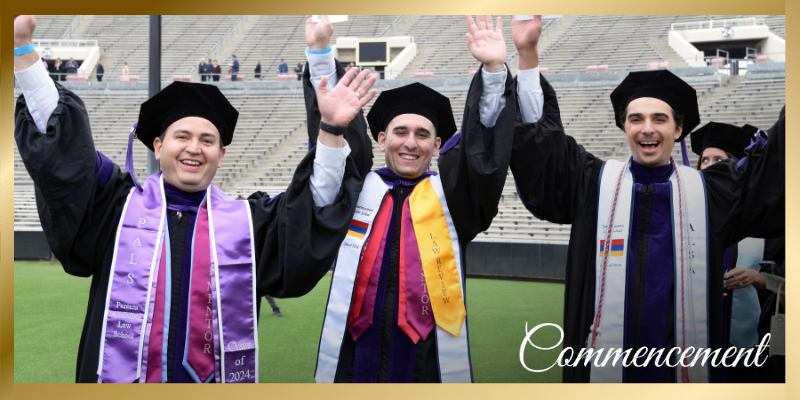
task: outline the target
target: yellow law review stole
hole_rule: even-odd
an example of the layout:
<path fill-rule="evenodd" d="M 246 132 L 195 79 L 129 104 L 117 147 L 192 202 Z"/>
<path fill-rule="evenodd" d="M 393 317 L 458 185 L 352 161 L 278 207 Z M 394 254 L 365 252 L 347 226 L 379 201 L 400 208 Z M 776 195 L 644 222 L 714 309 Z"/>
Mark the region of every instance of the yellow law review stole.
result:
<path fill-rule="evenodd" d="M 410 195 L 409 204 L 426 282 L 436 323 L 439 327 L 458 338 L 466 314 L 454 252 L 446 218 L 443 210 L 439 205 L 439 198 L 430 181 L 426 179 L 418 184 Z"/>

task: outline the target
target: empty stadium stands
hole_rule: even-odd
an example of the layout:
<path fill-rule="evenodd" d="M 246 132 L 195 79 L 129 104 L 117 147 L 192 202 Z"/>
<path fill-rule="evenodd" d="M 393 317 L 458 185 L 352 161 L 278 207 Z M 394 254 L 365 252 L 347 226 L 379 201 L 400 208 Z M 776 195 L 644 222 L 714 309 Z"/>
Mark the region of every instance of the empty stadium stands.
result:
<path fill-rule="evenodd" d="M 541 64 L 549 69 L 548 78 L 556 89 L 565 130 L 590 152 L 603 159 L 625 159 L 629 153 L 627 144 L 614 122 L 609 95 L 627 70 L 644 70 L 649 62 L 670 61 L 670 69 L 685 67 L 664 49 L 665 37 L 671 23 L 727 16 L 576 16 L 540 56 Z M 258 189 L 274 195 L 286 190 L 298 161 L 308 152 L 302 91 L 288 84 L 284 88 L 266 90 L 222 89 L 240 114 L 234 142 L 230 147 L 213 182 L 232 196 L 247 195 Z M 779 65 L 776 72 L 729 77 L 706 71 L 683 76 L 697 90 L 702 120 L 740 124 L 748 123 L 765 129 L 772 125 L 785 101 L 785 75 Z M 413 35 L 421 50 L 407 71 L 434 71 L 434 78 L 426 81 L 451 99 L 459 126 L 470 73 L 477 66 L 466 48 L 464 36 L 467 30 L 462 16 L 415 16 L 401 34 Z M 304 59 L 304 20 L 302 16 L 254 16 L 248 22 L 249 30 L 236 33 L 228 52 L 238 56 L 244 73 L 250 75 L 257 59 L 261 59 L 264 80 L 277 80 L 277 60 L 282 56 L 292 68 L 297 59 Z M 128 133 L 138 114 L 138 105 L 147 98 L 145 85 L 136 90 L 125 89 L 95 90 L 88 87 L 73 86 L 86 104 L 92 123 L 95 147 L 123 167 Z M 499 214 L 490 228 L 477 238 L 484 240 L 562 242 L 568 241 L 570 227 L 539 221 L 523 207 L 516 193 L 513 177 L 509 174 L 499 208 Z M 147 23 L 145 17 L 96 16 L 85 20 L 86 28 L 116 60 L 128 59 L 133 73 L 138 72 L 132 62 L 147 60 L 146 30 L 135 28 Z M 213 21 L 191 16 L 173 16 L 164 20 L 185 30 L 185 35 L 174 32 L 163 42 L 186 47 L 185 60 L 175 57 L 171 71 L 179 75 L 187 73 L 205 52 L 238 20 L 237 16 L 217 16 Z M 14 168 L 15 190 L 15 228 L 35 228 L 39 225 L 31 182 L 15 149 Z M 397 16 L 354 16 L 349 22 L 336 25 L 335 36 L 378 36 Z M 144 180 L 146 165 L 146 148 L 137 142 L 134 153 L 137 177 Z M 201 44 L 192 37 L 191 25 L 207 25 L 216 33 Z M 379 90 L 389 89 L 410 81 L 379 81 Z M 374 168 L 385 166 L 383 155 L 374 145 Z M 588 65 L 608 65 L 608 72 L 584 73 Z M 504 26 L 510 56 L 514 52 L 509 23 Z M 112 70 L 104 57 L 107 74 Z M 680 158 L 677 145 L 674 157 Z"/>

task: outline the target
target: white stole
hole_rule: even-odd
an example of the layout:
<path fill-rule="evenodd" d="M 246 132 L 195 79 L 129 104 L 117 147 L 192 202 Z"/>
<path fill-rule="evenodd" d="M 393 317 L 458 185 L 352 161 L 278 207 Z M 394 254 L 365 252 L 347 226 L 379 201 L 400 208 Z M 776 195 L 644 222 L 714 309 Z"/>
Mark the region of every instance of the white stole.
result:
<path fill-rule="evenodd" d="M 684 330 L 682 310 L 685 314 L 685 347 L 708 348 L 708 242 L 705 186 L 701 173 L 689 167 L 681 166 L 679 170 L 680 177 L 673 172 L 670 176 L 673 232 L 675 291 L 675 345 L 682 348 L 684 344 Z M 609 221 L 620 174 L 625 170 L 616 198 L 616 206 L 611 241 L 623 239 L 622 250 L 610 252 L 607 263 L 600 326 L 596 335 L 595 351 L 603 349 L 602 360 L 610 350 L 624 350 L 626 289 L 626 275 L 631 234 L 630 227 L 633 215 L 634 183 L 629 163 L 610 160 L 605 162 L 600 177 L 596 233 L 595 300 L 595 317 L 592 321 L 587 345 L 591 347 L 591 336 L 599 305 L 602 281 L 604 255 L 599 240 L 606 240 Z M 590 371 L 590 383 L 602 382 L 606 383 L 623 382 L 622 358 L 612 366 L 613 356 L 604 367 L 595 367 L 593 361 Z M 689 369 L 690 382 L 708 382 L 708 366 L 703 367 L 698 362 L 695 367 Z M 682 196 L 678 196 L 678 182 L 680 178 Z M 679 204 L 683 206 L 683 230 L 681 228 L 681 208 Z M 638 349 L 631 349 L 630 360 Z M 681 248 L 681 235 L 683 231 L 683 252 Z M 683 276 L 683 299 L 682 294 L 681 276 Z M 670 349 L 665 349 L 665 357 Z"/>
<path fill-rule="evenodd" d="M 392 187 L 388 185 L 373 171 L 366 176 L 357 204 L 354 220 L 368 224 L 367 233 L 361 238 L 350 235 L 346 236 L 340 248 L 332 281 L 326 309 L 320 341 L 315 377 L 316 383 L 333 383 L 338 366 L 341 347 L 344 338 L 353 292 L 363 248 L 372 234 L 373 222 L 377 216 L 385 196 Z M 465 318 L 458 338 L 436 326 L 435 330 L 440 379 L 442 383 L 472 383 L 472 373 L 469 351 L 467 321 Z M 451 215 L 448 209 L 440 177 L 435 175 L 428 178 L 436 192 L 445 215 L 452 242 L 462 296 L 466 301 L 463 284 L 464 275 L 461 256 L 461 249 Z M 380 327 L 380 321 L 374 326 Z"/>

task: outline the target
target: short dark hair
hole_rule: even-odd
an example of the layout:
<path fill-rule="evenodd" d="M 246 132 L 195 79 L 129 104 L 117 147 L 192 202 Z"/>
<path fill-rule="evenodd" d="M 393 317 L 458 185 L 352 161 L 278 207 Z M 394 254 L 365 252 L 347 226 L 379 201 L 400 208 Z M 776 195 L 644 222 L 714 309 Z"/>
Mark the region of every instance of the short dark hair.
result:
<path fill-rule="evenodd" d="M 673 108 L 670 107 L 674 121 L 675 119 L 676 128 L 682 127 L 685 119 L 685 114 L 676 112 Z M 628 107 L 626 106 L 625 110 L 620 116 L 620 124 L 624 127 L 627 120 L 627 115 Z"/>
<path fill-rule="evenodd" d="M 163 144 L 163 142 L 166 134 L 166 130 L 164 130 L 159 136 L 159 138 Z M 223 142 L 220 137 L 219 146 L 221 150 L 224 147 Z"/>

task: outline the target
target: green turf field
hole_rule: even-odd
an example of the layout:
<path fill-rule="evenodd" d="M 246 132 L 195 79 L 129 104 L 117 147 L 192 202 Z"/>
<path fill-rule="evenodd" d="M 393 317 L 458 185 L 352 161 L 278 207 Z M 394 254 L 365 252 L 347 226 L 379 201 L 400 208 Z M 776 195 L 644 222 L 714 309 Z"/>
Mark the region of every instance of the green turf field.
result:
<path fill-rule="evenodd" d="M 90 279 L 73 277 L 64 273 L 59 264 L 52 262 L 15 262 L 15 383 L 63 382 L 74 382 L 77 351 L 88 298 Z M 529 329 L 541 323 L 554 323 L 562 326 L 563 284 L 524 282 L 467 278 L 467 303 L 472 363 L 475 382 L 561 382 L 561 371 L 557 365 L 543 374 L 526 371 L 519 362 L 520 347 L 525 336 L 526 321 Z M 259 328 L 260 360 L 260 382 L 313 382 L 316 354 L 330 274 L 311 292 L 300 299 L 277 299 L 285 318 L 273 318 L 266 300 L 261 303 L 264 308 Z M 528 344 L 524 354 L 526 365 L 533 369 L 542 369 L 552 365 L 561 350 L 561 346 L 549 351 L 536 350 Z M 535 332 L 532 341 L 542 347 L 549 347 L 557 342 L 559 334 L 554 327 Z"/>

